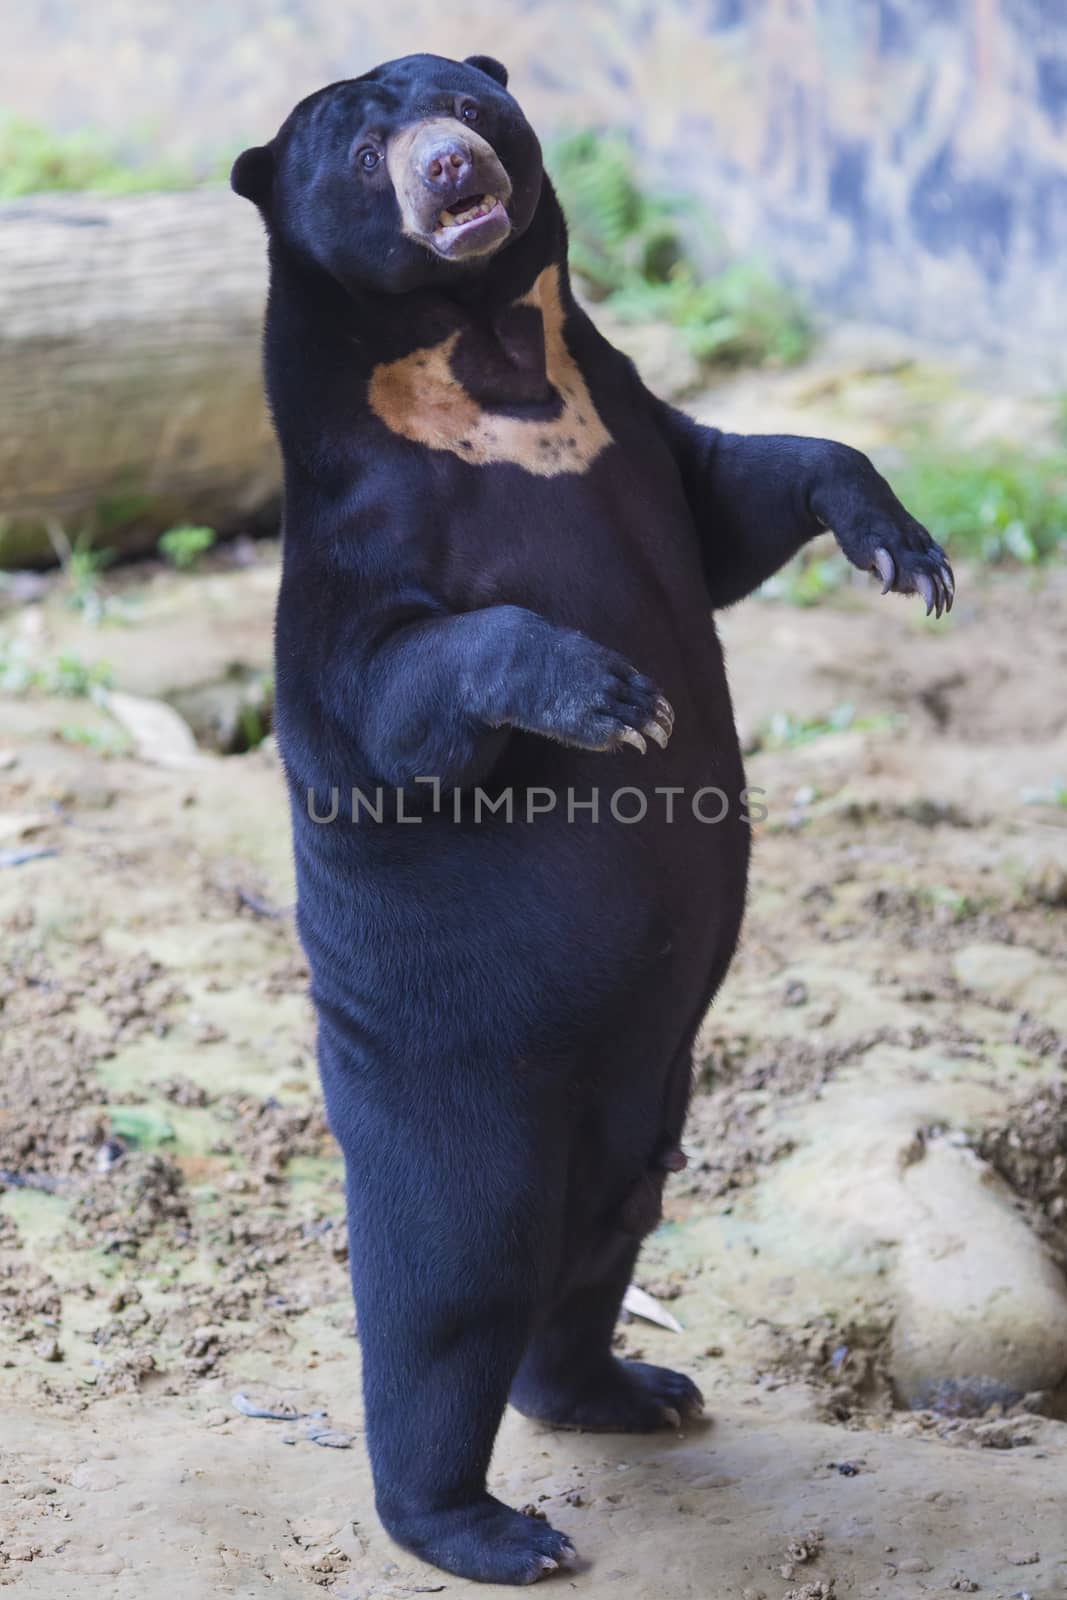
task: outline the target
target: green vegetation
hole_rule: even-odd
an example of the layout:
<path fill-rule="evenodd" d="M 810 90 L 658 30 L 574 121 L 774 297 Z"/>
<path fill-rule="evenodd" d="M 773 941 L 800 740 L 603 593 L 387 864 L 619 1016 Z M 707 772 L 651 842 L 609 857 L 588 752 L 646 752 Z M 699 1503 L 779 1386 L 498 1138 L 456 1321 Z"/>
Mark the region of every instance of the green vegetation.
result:
<path fill-rule="evenodd" d="M 117 194 L 149 191 L 189 189 L 201 180 L 192 168 L 173 163 L 146 163 L 131 161 L 102 136 L 87 132 L 60 134 L 22 119 L 0 120 L 0 199 L 10 199 L 41 192 L 87 191 Z"/>
<path fill-rule="evenodd" d="M 121 729 L 101 728 L 69 724 L 58 728 L 57 736 L 60 742 L 107 756 L 116 756 L 128 753 L 132 747 L 132 740 Z"/>
<path fill-rule="evenodd" d="M 1021 792 L 1021 797 L 1024 804 L 1031 805 L 1050 805 L 1067 809 L 1067 782 L 1057 777 L 1047 789 L 1024 788 Z"/>
<path fill-rule="evenodd" d="M 261 707 L 251 704 L 242 707 L 239 714 L 236 742 L 237 746 L 235 753 L 242 753 L 258 748 L 268 736 L 270 728 L 269 712 L 265 712 Z"/>
<path fill-rule="evenodd" d="M 92 623 L 98 625 L 114 610 L 99 584 L 100 573 L 115 560 L 117 552 L 110 548 L 96 549 L 91 538 L 83 534 L 65 548 L 56 546 L 62 560 L 66 589 L 65 602 L 72 609 L 80 612 Z"/>
<path fill-rule="evenodd" d="M 74 653 L 61 653 L 50 662 L 37 664 L 32 661 L 21 641 L 10 641 L 0 638 L 0 692 L 20 696 L 34 690 L 70 698 L 89 697 L 95 689 L 108 687 L 111 679 L 111 669 L 104 663 L 86 663 Z"/>
<path fill-rule="evenodd" d="M 91 532 L 83 531 L 71 541 L 64 529 L 55 521 L 49 521 L 46 527 L 49 542 L 62 567 L 62 581 L 56 590 L 66 608 L 79 612 L 93 627 L 109 623 L 128 623 L 137 608 L 129 593 L 121 595 L 107 593 L 100 581 L 103 572 L 118 558 L 118 551 L 109 547 L 96 547 Z"/>
<path fill-rule="evenodd" d="M 971 920 L 982 912 L 991 909 L 995 903 L 990 897 L 981 898 L 957 891 L 948 886 L 920 886 L 916 892 L 916 897 L 920 904 L 924 904 L 941 913 L 944 919 L 955 924 Z"/>
<path fill-rule="evenodd" d="M 889 469 L 890 480 L 901 499 L 954 558 L 1034 566 L 1067 552 L 1067 455 L 1030 458 L 1020 451 L 1001 448 L 984 456 L 920 449 L 907 453 L 902 464 Z M 761 587 L 761 596 L 803 607 L 813 605 L 851 581 L 853 570 L 841 552 L 825 553 L 828 543 L 824 539 L 808 548 Z M 945 620 L 930 622 L 943 630 Z"/>
<path fill-rule="evenodd" d="M 162 556 L 178 569 L 188 569 L 194 566 L 199 557 L 215 544 L 217 536 L 214 529 L 206 526 L 197 526 L 185 524 L 171 529 L 161 535 L 157 545 Z"/>
<path fill-rule="evenodd" d="M 138 1147 L 151 1148 L 173 1141 L 176 1136 L 173 1124 L 167 1115 L 143 1104 L 131 1106 L 113 1105 L 108 1108 L 111 1134 Z"/>
<path fill-rule="evenodd" d="M 258 673 L 247 685 L 244 698 L 238 709 L 235 724 L 229 737 L 222 747 L 224 753 L 241 754 L 258 748 L 270 734 L 273 726 L 274 700 L 274 679 L 271 673 Z"/>
<path fill-rule="evenodd" d="M 94 586 L 99 575 L 115 558 L 116 552 L 109 548 L 99 549 L 94 547 L 90 538 L 80 535 L 70 547 L 64 561 L 64 567 L 74 595 L 79 595 L 87 588 Z"/>
<path fill-rule="evenodd" d="M 1012 561 L 1031 566 L 1067 550 L 1067 455 L 1033 459 L 1018 451 L 998 450 L 982 456 L 917 452 L 893 473 L 893 485 L 902 499 L 950 553 L 994 562 Z"/>
<path fill-rule="evenodd" d="M 856 715 L 854 706 L 846 703 L 834 707 L 825 718 L 803 718 L 784 711 L 774 713 L 761 732 L 760 745 L 766 749 L 791 749 L 807 744 L 827 735 L 847 731 L 869 731 L 890 729 L 897 725 L 897 719 L 891 714 L 877 714 L 860 718 Z"/>
<path fill-rule="evenodd" d="M 796 297 L 753 260 L 733 261 L 715 272 L 703 273 L 687 252 L 686 233 L 700 232 L 711 245 L 716 236 L 708 219 L 691 203 L 676 198 L 651 196 L 638 187 L 632 175 L 636 164 L 633 149 L 624 137 L 585 132 L 561 141 L 550 154 L 548 163 L 568 219 L 572 265 L 593 297 L 606 303 L 622 319 L 635 322 L 654 320 L 673 326 L 696 358 L 709 364 L 788 363 L 801 359 L 811 346 L 811 327 Z"/>
<path fill-rule="evenodd" d="M 816 555 L 812 549 L 801 554 L 778 573 L 764 583 L 759 592 L 762 597 L 781 601 L 802 607 L 815 605 L 850 581 L 853 569 L 845 556 L 839 552 L 826 555 Z"/>

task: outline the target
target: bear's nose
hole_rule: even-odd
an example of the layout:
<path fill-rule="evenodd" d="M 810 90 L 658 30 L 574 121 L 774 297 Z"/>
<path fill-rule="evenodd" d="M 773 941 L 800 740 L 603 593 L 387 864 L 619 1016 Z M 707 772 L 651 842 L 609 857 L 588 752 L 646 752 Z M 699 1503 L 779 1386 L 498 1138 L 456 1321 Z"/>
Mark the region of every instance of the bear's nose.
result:
<path fill-rule="evenodd" d="M 421 165 L 423 179 L 436 193 L 451 194 L 462 192 L 464 184 L 469 183 L 472 173 L 471 154 L 464 142 L 457 137 L 436 142 L 427 150 L 422 153 Z"/>

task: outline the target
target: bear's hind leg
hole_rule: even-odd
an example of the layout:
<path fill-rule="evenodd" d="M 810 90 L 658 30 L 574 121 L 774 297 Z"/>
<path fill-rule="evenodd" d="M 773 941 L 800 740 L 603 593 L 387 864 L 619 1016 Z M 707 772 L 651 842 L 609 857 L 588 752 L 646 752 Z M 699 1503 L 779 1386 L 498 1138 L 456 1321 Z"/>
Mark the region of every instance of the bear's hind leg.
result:
<path fill-rule="evenodd" d="M 612 1354 L 611 1343 L 621 1304 L 640 1248 L 640 1241 L 617 1233 L 598 1274 L 568 1290 L 531 1337 L 511 1390 L 510 1403 L 524 1415 L 558 1426 L 599 1431 L 646 1432 L 674 1426 L 703 1412 L 703 1398 L 692 1380 L 670 1369 L 620 1359 Z"/>
<path fill-rule="evenodd" d="M 430 1563 L 465 1578 L 503 1584 L 528 1584 L 575 1559 L 569 1540 L 546 1523 L 523 1515 L 488 1494 L 485 1477 L 509 1390 L 532 1324 L 540 1287 L 553 1268 L 544 1259 L 545 1241 L 559 1235 L 542 1200 L 543 1190 L 521 1158 L 495 1160 L 489 1128 L 480 1124 L 485 1107 L 470 1097 L 465 1120 L 447 1114 L 433 1133 L 409 1120 L 397 1135 L 362 1108 L 358 1118 L 338 1114 L 338 1089 L 330 1084 L 331 1120 L 345 1150 L 351 1263 L 362 1361 L 367 1438 L 379 1518 L 396 1542 Z"/>

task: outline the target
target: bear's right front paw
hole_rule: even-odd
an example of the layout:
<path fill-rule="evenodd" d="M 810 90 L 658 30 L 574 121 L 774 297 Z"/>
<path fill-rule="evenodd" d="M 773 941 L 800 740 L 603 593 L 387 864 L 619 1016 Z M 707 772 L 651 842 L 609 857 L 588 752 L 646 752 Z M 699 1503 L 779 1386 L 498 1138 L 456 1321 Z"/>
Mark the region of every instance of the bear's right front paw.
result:
<path fill-rule="evenodd" d="M 443 1570 L 474 1581 L 516 1585 L 532 1584 L 560 1567 L 572 1566 L 577 1555 L 569 1539 L 544 1522 L 517 1512 L 487 1494 L 470 1505 L 391 1518 L 383 1511 L 382 1520 L 394 1540 L 417 1556 Z"/>
<path fill-rule="evenodd" d="M 665 750 L 674 728 L 674 711 L 655 684 L 618 654 L 578 635 L 566 661 L 558 664 L 557 684 L 547 697 L 547 705 L 535 729 L 561 741 L 590 751 L 611 752 L 628 745 L 645 754 L 648 740 Z"/>

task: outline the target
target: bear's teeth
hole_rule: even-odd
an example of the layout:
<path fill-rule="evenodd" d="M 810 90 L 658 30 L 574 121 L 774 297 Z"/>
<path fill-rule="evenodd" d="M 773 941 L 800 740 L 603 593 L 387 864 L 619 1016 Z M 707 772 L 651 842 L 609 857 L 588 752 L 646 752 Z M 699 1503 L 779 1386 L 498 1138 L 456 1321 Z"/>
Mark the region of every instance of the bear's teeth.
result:
<path fill-rule="evenodd" d="M 485 195 L 478 203 L 462 211 L 442 210 L 439 217 L 439 226 L 446 227 L 461 225 L 489 213 L 496 205 L 496 198 L 491 195 Z"/>

